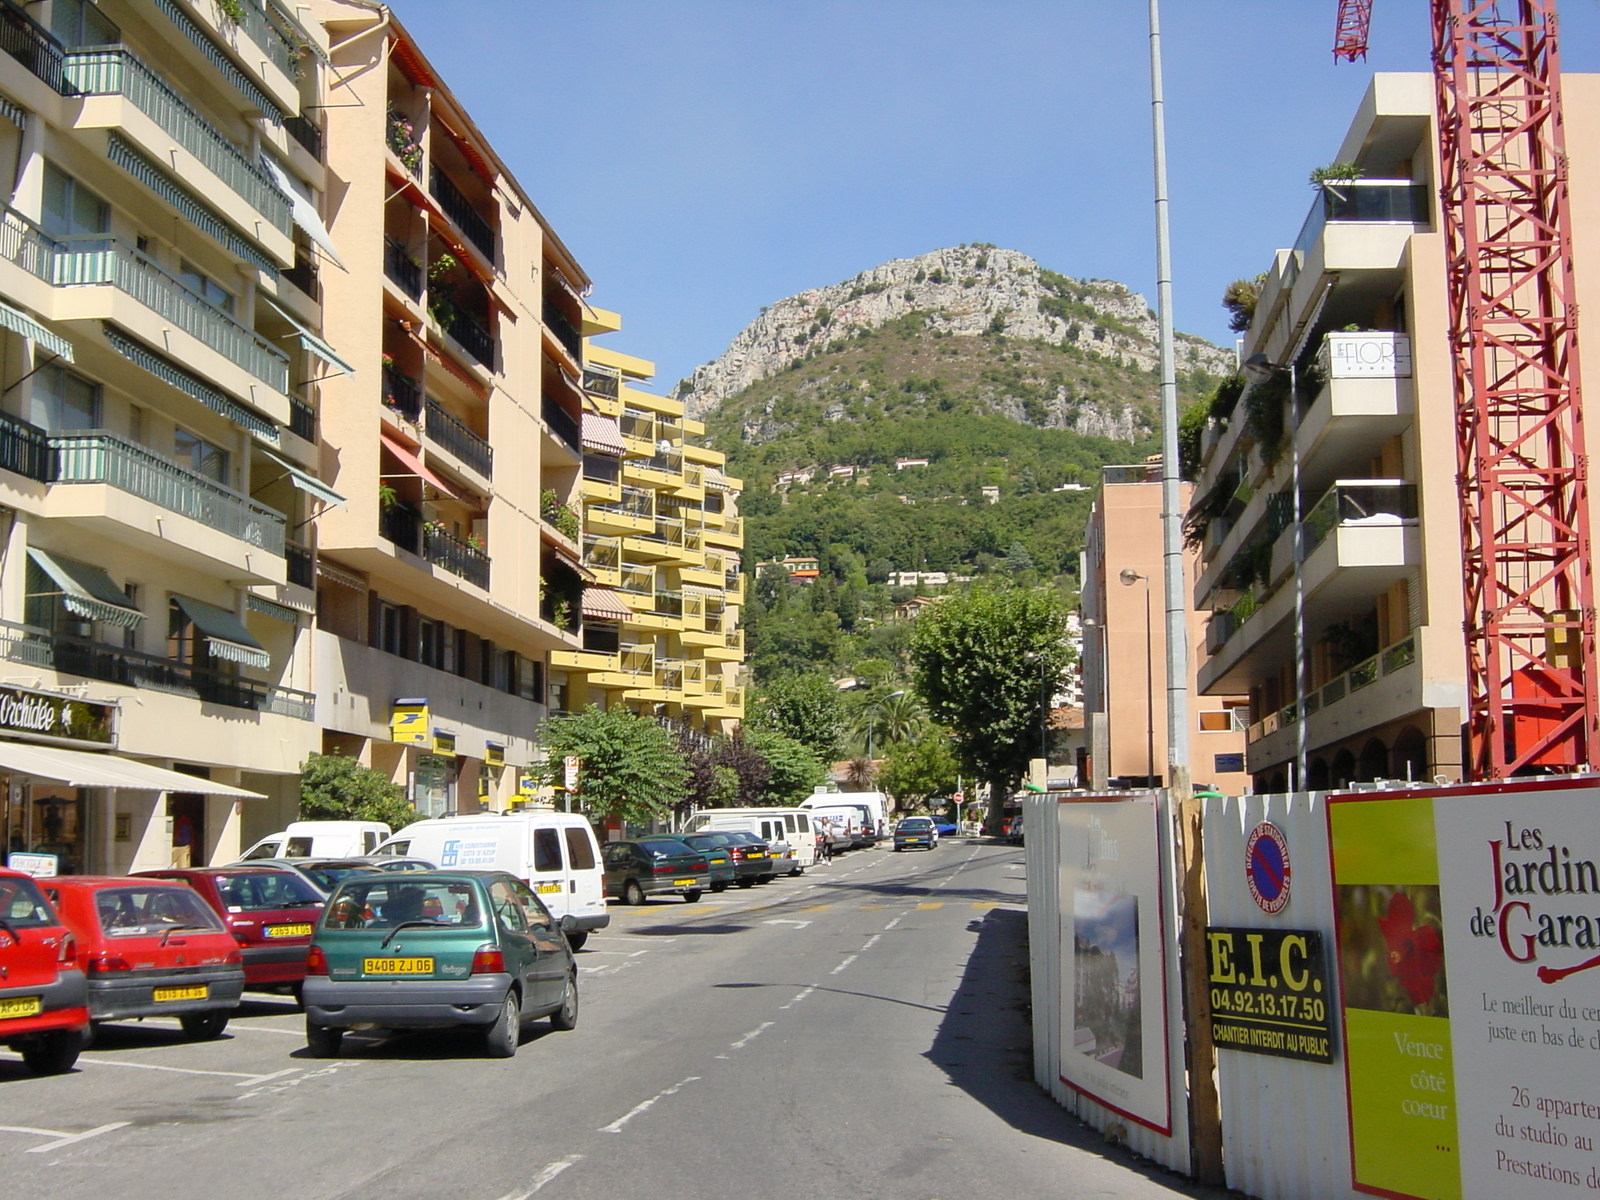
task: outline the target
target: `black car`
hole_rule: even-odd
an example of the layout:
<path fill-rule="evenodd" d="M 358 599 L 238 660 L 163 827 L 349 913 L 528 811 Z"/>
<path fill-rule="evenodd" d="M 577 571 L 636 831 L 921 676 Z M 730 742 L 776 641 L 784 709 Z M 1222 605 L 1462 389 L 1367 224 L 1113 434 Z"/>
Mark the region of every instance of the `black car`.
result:
<path fill-rule="evenodd" d="M 752 862 L 756 882 L 769 883 L 780 873 L 787 873 L 793 866 L 792 856 L 780 855 L 772 844 L 752 833 L 736 830 L 725 834 L 747 848 L 747 861 Z"/>
<path fill-rule="evenodd" d="M 769 863 L 770 851 L 767 843 L 751 834 L 740 831 L 703 831 L 693 835 L 726 848 L 732 859 L 735 874 L 734 881 L 740 888 L 747 888 L 762 880 L 771 878 L 773 870 Z"/>
<path fill-rule="evenodd" d="M 606 893 L 631 906 L 642 905 L 649 894 L 679 894 L 688 902 L 697 902 L 710 884 L 710 869 L 705 856 L 674 837 L 652 836 L 633 840 L 605 844 L 602 851 Z"/>
<path fill-rule="evenodd" d="M 715 893 L 724 891 L 730 883 L 737 879 L 737 870 L 733 852 L 720 834 L 702 833 L 679 834 L 677 839 L 705 856 L 710 872 L 710 890 Z"/>

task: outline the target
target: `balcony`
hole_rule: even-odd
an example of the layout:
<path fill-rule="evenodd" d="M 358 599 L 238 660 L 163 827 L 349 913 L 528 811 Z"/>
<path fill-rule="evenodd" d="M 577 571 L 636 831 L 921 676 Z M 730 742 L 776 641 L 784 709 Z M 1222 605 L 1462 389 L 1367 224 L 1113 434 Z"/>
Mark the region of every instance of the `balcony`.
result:
<path fill-rule="evenodd" d="M 285 518 L 281 513 L 111 433 L 100 431 L 80 434 L 53 435 L 48 439 L 56 460 L 56 484 L 104 484 L 137 497 L 281 558 L 285 553 Z"/>
<path fill-rule="evenodd" d="M 71 89 L 82 95 L 119 95 L 127 99 L 273 226 L 286 235 L 291 232 L 290 201 L 276 186 L 270 176 L 173 90 L 137 56 L 122 46 L 67 51 L 64 74 Z"/>
<path fill-rule="evenodd" d="M 321 128 L 303 115 L 295 114 L 285 118 L 284 127 L 287 133 L 318 162 L 323 160 L 323 134 Z"/>
<path fill-rule="evenodd" d="M 1416 486 L 1396 480 L 1350 480 L 1337 483 L 1303 516 L 1303 554 L 1308 559 L 1333 531 L 1371 530 L 1383 534 L 1416 524 L 1417 510 Z M 1372 552 L 1379 557 L 1389 557 L 1375 544 Z M 1386 543 L 1395 539 L 1383 538 Z"/>
<path fill-rule="evenodd" d="M 557 341 L 568 353 L 574 362 L 582 361 L 582 340 L 578 331 L 553 302 L 546 296 L 543 305 L 543 320 Z"/>
<path fill-rule="evenodd" d="M 441 406 L 437 401 L 429 397 L 425 402 L 426 420 L 425 428 L 428 439 L 456 457 L 465 465 L 487 479 L 492 477 L 493 451 L 489 443 Z"/>
<path fill-rule="evenodd" d="M 478 212 L 467 198 L 435 164 L 430 171 L 430 190 L 442 210 L 483 254 L 493 264 L 496 256 L 496 234 L 491 224 Z"/>
<path fill-rule="evenodd" d="M 1317 362 L 1326 382 L 1301 419 L 1300 435 L 1302 486 L 1315 490 L 1326 486 L 1352 463 L 1377 457 L 1385 441 L 1408 428 L 1414 422 L 1415 404 L 1410 339 L 1404 334 L 1389 332 L 1328 333 L 1318 351 Z"/>
<path fill-rule="evenodd" d="M 576 454 L 583 455 L 581 428 L 578 419 L 571 415 L 550 397 L 543 397 L 541 412 L 545 423 L 550 432 Z"/>
<path fill-rule="evenodd" d="M 0 48 L 58 93 L 70 94 L 64 71 L 65 51 L 60 42 L 10 0 L 0 3 Z"/>
<path fill-rule="evenodd" d="M 620 481 L 620 459 L 606 455 L 586 453 L 583 456 L 583 478 L 602 483 L 615 484 Z"/>
<path fill-rule="evenodd" d="M 5 469 L 42 483 L 51 482 L 55 476 L 54 458 L 47 433 L 43 430 L 8 414 L 0 413 L 0 469 Z"/>
<path fill-rule="evenodd" d="M 0 656 L 9 662 L 104 682 L 189 696 L 206 703 L 286 716 L 307 721 L 314 720 L 314 696 L 309 693 L 281 687 L 229 673 L 220 672 L 85 639 L 0 620 Z"/>
<path fill-rule="evenodd" d="M 622 570 L 618 590 L 624 594 L 643 597 L 653 597 L 655 593 L 655 572 L 653 568 L 640 568 L 625 565 Z"/>
<path fill-rule="evenodd" d="M 1279 288 L 1292 289 L 1308 266 L 1314 273 L 1342 270 L 1395 270 L 1411 234 L 1430 228 L 1431 212 L 1427 187 L 1407 180 L 1368 180 L 1364 179 L 1322 184 L 1293 247 Z"/>
<path fill-rule="evenodd" d="M 14 261 L 58 287 L 111 286 L 129 296 L 162 319 L 180 329 L 269 387 L 286 396 L 289 390 L 288 359 L 285 354 L 220 309 L 200 299 L 175 278 L 138 251 L 115 238 L 69 238 L 51 242 L 33 228 L 16 231 L 14 243 L 9 221 L 4 235 L 0 237 L 0 252 L 16 249 Z"/>
<path fill-rule="evenodd" d="M 385 406 L 414 423 L 420 419 L 422 411 L 422 394 L 419 384 L 409 376 L 395 368 L 386 366 L 382 370 L 382 401 Z"/>
<path fill-rule="evenodd" d="M 490 558 L 485 551 L 454 536 L 439 525 L 425 524 L 422 530 L 422 558 L 485 590 L 490 586 Z"/>
<path fill-rule="evenodd" d="M 592 394 L 614 400 L 619 397 L 620 385 L 620 374 L 612 370 L 585 365 L 583 376 L 583 388 Z"/>
<path fill-rule="evenodd" d="M 292 543 L 286 543 L 287 577 L 289 583 L 308 588 L 315 588 L 315 565 L 313 552 L 310 548 Z"/>
<path fill-rule="evenodd" d="M 654 414 L 646 410 L 631 408 L 625 408 L 618 422 L 619 428 L 624 437 L 647 443 L 653 451 L 656 440 L 656 418 Z"/>
<path fill-rule="evenodd" d="M 420 302 L 423 294 L 423 273 L 421 265 L 411 258 L 404 245 L 391 237 L 386 236 L 384 250 L 384 275 L 413 301 Z"/>
<path fill-rule="evenodd" d="M 582 534 L 582 519 L 577 509 L 564 503 L 553 489 L 546 489 L 541 492 L 540 515 L 543 522 L 565 538 L 574 543 L 579 542 Z"/>
<path fill-rule="evenodd" d="M 275 66 L 292 80 L 296 77 L 301 52 L 293 45 L 273 19 L 269 18 L 259 0 L 241 0 L 236 6 L 238 12 L 237 23 L 245 34 L 261 48 Z"/>
<path fill-rule="evenodd" d="M 467 313 L 452 305 L 448 311 L 441 312 L 440 327 L 451 337 L 477 362 L 492 371 L 495 364 L 495 343 L 493 337 L 485 325 Z"/>
<path fill-rule="evenodd" d="M 381 535 L 398 548 L 420 556 L 422 545 L 422 517 L 419 511 L 407 505 L 394 504 L 380 511 L 379 525 Z"/>
<path fill-rule="evenodd" d="M 294 266 L 280 270 L 280 278 L 292 284 L 314 302 L 321 303 L 320 273 L 313 259 L 297 245 Z"/>
<path fill-rule="evenodd" d="M 317 434 L 317 422 L 315 409 L 310 405 L 291 396 L 290 401 L 290 416 L 289 427 L 291 432 L 308 441 L 315 441 Z"/>

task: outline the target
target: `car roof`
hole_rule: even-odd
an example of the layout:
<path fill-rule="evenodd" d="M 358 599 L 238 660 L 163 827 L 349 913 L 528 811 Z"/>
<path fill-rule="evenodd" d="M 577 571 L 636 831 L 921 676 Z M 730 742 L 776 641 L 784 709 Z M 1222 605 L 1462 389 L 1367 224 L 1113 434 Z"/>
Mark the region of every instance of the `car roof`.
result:
<path fill-rule="evenodd" d="M 150 885 L 183 889 L 185 885 L 175 880 L 142 876 L 105 876 L 71 875 L 51 877 L 40 881 L 48 886 L 64 885 L 84 889 L 98 888 L 107 886 Z"/>
<path fill-rule="evenodd" d="M 353 882 L 386 882 L 397 878 L 412 884 L 437 880 L 455 881 L 474 880 L 485 882 L 497 879 L 514 879 L 518 878 L 507 871 L 464 868 L 460 869 L 435 869 L 423 871 L 395 872 L 374 872 L 370 875 L 349 878 L 341 882 L 341 887 Z"/>
<path fill-rule="evenodd" d="M 223 874 L 233 875 L 242 874 L 295 874 L 282 866 L 258 866 L 253 863 L 207 867 L 175 868 L 160 868 L 147 872 L 140 872 L 133 876 L 142 878 L 168 876 L 195 877 L 212 877 Z"/>

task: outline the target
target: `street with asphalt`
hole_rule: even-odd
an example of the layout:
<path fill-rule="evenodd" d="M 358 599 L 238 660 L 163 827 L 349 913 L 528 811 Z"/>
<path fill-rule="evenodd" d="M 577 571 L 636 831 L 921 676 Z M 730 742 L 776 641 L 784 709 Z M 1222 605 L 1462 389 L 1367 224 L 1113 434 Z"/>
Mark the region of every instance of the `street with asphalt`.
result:
<path fill-rule="evenodd" d="M 307 1057 L 301 1016 L 289 1001 L 251 995 L 218 1041 L 185 1042 L 173 1020 L 107 1026 L 69 1075 L 28 1076 L 14 1055 L 0 1051 L 0 1192 L 10 1200 L 179 1200 L 207 1196 L 317 1200 L 503 1200 L 754 1195 L 897 1200 L 1113 1197 L 1132 1199 L 1199 1195 L 1175 1176 L 1141 1163 L 1078 1124 L 1033 1084 L 1029 1042 L 1024 864 L 1020 848 L 952 838 L 931 852 L 858 851 L 794 878 L 687 902 L 666 897 L 636 909 L 613 907 L 613 924 L 579 952 L 582 1006 L 577 1031 L 562 1034 L 537 1021 L 512 1060 L 488 1060 L 470 1033 L 352 1034 L 336 1061 Z"/>

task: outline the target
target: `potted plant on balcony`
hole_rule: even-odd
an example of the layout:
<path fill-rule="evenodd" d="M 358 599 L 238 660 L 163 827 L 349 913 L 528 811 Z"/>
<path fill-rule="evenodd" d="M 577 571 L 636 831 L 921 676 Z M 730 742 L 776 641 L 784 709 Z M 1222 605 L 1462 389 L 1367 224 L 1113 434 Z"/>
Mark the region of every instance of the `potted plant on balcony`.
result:
<path fill-rule="evenodd" d="M 412 122 L 397 110 L 391 108 L 388 112 L 388 145 L 409 171 L 416 175 L 420 170 L 423 159 L 423 149 Z"/>
<path fill-rule="evenodd" d="M 455 290 L 449 278 L 459 265 L 458 260 L 450 253 L 442 253 L 433 261 L 428 270 L 428 287 L 427 304 L 428 316 L 438 328 L 447 332 L 462 314 L 462 310 L 457 301 Z"/>
<path fill-rule="evenodd" d="M 395 488 L 387 484 L 381 483 L 378 486 L 378 500 L 381 512 L 387 512 L 395 508 L 399 501 L 398 493 Z"/>

